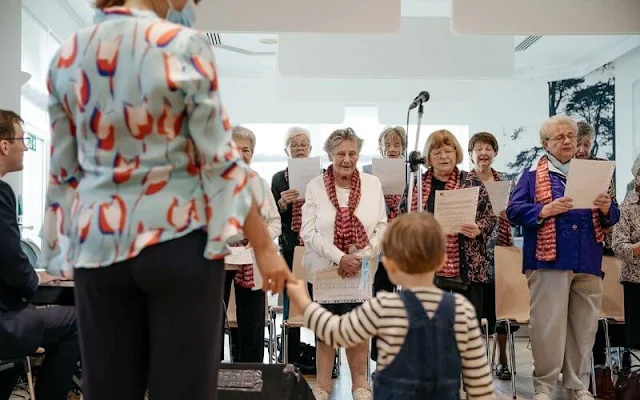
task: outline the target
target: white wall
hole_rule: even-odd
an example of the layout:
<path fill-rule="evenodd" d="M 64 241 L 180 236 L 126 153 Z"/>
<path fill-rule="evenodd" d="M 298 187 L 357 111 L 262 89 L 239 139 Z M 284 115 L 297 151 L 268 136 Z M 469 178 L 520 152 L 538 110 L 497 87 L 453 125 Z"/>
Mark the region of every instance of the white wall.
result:
<path fill-rule="evenodd" d="M 623 198 L 627 184 L 632 178 L 630 169 L 635 158 L 640 152 L 640 47 L 615 61 L 616 85 L 615 95 L 616 107 L 616 159 L 617 163 L 616 184 L 618 200 Z"/>
<path fill-rule="evenodd" d="M 500 142 L 501 150 L 495 166 L 499 169 L 505 169 L 506 163 L 512 160 L 519 151 L 537 144 L 539 127 L 548 115 L 547 83 L 539 81 L 509 81 L 487 80 L 459 81 L 431 80 L 305 79 L 266 79 L 262 80 L 225 78 L 221 76 L 222 97 L 233 124 L 269 123 L 300 124 L 341 124 L 344 120 L 344 110 L 346 106 L 373 105 L 378 107 L 378 117 L 381 124 L 405 126 L 408 105 L 421 90 L 428 90 L 432 97 L 425 107 L 423 125 L 468 125 L 470 134 L 480 131 L 489 131 L 495 134 Z M 526 129 L 517 142 L 509 138 L 513 130 L 521 126 Z M 364 140 L 377 140 L 378 132 L 364 132 Z M 415 111 L 411 116 L 411 124 L 416 122 Z M 425 137 L 431 132 L 423 132 L 420 136 Z"/>

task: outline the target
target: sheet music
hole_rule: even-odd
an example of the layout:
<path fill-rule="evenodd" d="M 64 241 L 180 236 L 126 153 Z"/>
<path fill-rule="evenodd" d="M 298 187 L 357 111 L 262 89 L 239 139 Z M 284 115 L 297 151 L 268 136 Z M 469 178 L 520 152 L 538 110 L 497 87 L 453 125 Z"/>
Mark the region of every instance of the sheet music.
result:
<path fill-rule="evenodd" d="M 310 158 L 290 158 L 288 161 L 288 173 L 290 189 L 296 189 L 300 195 L 299 199 L 303 199 L 305 195 L 307 184 L 313 179 L 321 174 L 322 168 L 320 157 L 312 157 Z"/>
<path fill-rule="evenodd" d="M 250 250 L 253 266 L 253 274 L 254 286 L 251 290 L 261 290 L 263 285 L 263 278 L 260 272 L 260 270 L 256 261 L 255 260 L 255 253 L 253 249 Z"/>
<path fill-rule="evenodd" d="M 404 159 L 374 158 L 372 161 L 372 171 L 374 176 L 378 177 L 382 185 L 383 193 L 386 195 L 396 195 L 404 193 L 406 182 L 405 183 L 406 165 Z"/>
<path fill-rule="evenodd" d="M 225 256 L 225 264 L 240 265 L 253 264 L 253 258 L 251 249 L 246 249 L 243 247 L 229 247 L 230 252 L 231 253 Z"/>
<path fill-rule="evenodd" d="M 496 216 L 499 216 L 501 211 L 505 210 L 507 207 L 510 193 L 512 185 L 512 181 L 495 181 L 485 183 L 485 187 L 488 193 L 492 205 L 493 211 Z"/>
<path fill-rule="evenodd" d="M 593 160 L 573 159 L 570 164 L 565 190 L 565 196 L 573 199 L 573 209 L 592 209 L 596 207 L 592 204 L 600 193 L 607 193 L 615 168 L 615 162 L 611 161 Z"/>
<path fill-rule="evenodd" d="M 440 224 L 445 234 L 453 234 L 461 232 L 461 225 L 469 223 L 475 223 L 477 206 L 479 193 L 479 187 L 472 187 L 463 189 L 436 191 L 435 198 L 434 213 L 434 217 Z"/>
<path fill-rule="evenodd" d="M 319 269 L 314 271 L 313 292 L 314 301 L 321 303 L 342 303 L 363 302 L 371 298 L 372 294 L 373 278 L 375 271 L 371 267 L 371 263 L 369 259 L 363 257 L 361 270 L 355 277 L 347 278 L 343 278 L 338 275 L 338 266 L 334 264 L 328 267 Z"/>

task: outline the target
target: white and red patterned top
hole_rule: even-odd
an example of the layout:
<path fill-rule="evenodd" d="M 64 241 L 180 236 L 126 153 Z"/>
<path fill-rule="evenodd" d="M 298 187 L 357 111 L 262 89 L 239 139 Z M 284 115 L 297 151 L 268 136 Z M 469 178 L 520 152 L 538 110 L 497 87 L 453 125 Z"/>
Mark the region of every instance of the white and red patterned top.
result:
<path fill-rule="evenodd" d="M 197 31 L 164 21 L 153 12 L 117 7 L 96 11 L 96 24 L 82 29 L 67 39 L 52 60 L 47 85 L 50 93 L 49 112 L 51 128 L 50 184 L 47 190 L 41 265 L 56 275 L 69 275 L 73 268 L 94 268 L 106 266 L 134 257 L 145 247 L 184 236 L 195 230 L 208 230 L 208 241 L 203 256 L 210 259 L 223 259 L 228 245 L 242 238 L 242 227 L 252 201 L 252 191 L 248 182 L 252 174 L 231 139 L 230 125 L 220 98 L 214 58 L 210 44 Z M 260 202 L 264 193 L 255 192 Z"/>

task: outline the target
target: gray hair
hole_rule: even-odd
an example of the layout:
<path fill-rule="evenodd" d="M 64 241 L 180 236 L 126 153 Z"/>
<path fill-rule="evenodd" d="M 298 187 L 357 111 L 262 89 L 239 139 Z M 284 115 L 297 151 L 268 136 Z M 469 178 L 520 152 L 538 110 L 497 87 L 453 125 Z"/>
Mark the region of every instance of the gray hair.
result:
<path fill-rule="evenodd" d="M 232 129 L 232 138 L 235 142 L 236 139 L 247 140 L 250 142 L 251 149 L 252 153 L 254 152 L 256 143 L 256 137 L 254 133 L 249 129 L 244 127 L 238 126 L 233 126 Z"/>
<path fill-rule="evenodd" d="M 399 137 L 401 141 L 403 155 L 406 149 L 407 143 L 406 132 L 404 128 L 400 126 L 395 127 L 386 127 L 382 132 L 379 137 L 378 141 L 379 149 L 380 154 L 383 155 L 384 149 L 384 143 L 387 137 L 390 136 L 395 135 Z"/>
<path fill-rule="evenodd" d="M 304 135 L 311 144 L 311 140 L 310 133 L 307 129 L 300 127 L 292 127 L 287 130 L 285 137 L 285 147 L 288 147 L 290 143 L 291 139 L 301 135 Z"/>
<path fill-rule="evenodd" d="M 577 132 L 577 136 L 578 140 L 588 136 L 591 140 L 595 138 L 595 130 L 593 126 L 585 121 L 580 121 L 576 123 L 578 128 Z"/>
<path fill-rule="evenodd" d="M 578 126 L 575 120 L 569 116 L 563 115 L 555 115 L 544 122 L 540 130 L 540 138 L 541 142 L 543 142 L 548 139 L 549 139 L 552 132 L 552 129 L 558 126 L 567 126 L 571 127 L 577 136 L 578 130 Z"/>
<path fill-rule="evenodd" d="M 323 148 L 326 153 L 330 155 L 343 141 L 348 140 L 355 140 L 358 148 L 358 153 L 362 150 L 363 140 L 356 135 L 352 128 L 348 127 L 344 129 L 339 129 L 332 132 L 325 142 Z"/>
<path fill-rule="evenodd" d="M 640 153 L 636 158 L 634 163 L 633 164 L 632 169 L 632 173 L 633 177 L 636 177 L 640 175 Z"/>

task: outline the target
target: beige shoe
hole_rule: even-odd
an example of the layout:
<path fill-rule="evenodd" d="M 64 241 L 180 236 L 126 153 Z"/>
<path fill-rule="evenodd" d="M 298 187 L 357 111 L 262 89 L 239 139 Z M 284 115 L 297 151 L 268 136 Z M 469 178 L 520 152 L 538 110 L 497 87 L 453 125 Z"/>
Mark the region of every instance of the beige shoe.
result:
<path fill-rule="evenodd" d="M 533 400 L 551 400 L 550 395 L 546 393 L 540 392 L 538 392 L 534 395 Z"/>
<path fill-rule="evenodd" d="M 372 393 L 371 389 L 363 387 L 361 387 L 356 389 L 352 392 L 353 398 L 355 400 L 372 400 Z"/>
<path fill-rule="evenodd" d="M 315 387 L 311 390 L 316 400 L 329 400 L 330 394 L 323 389 L 319 387 Z"/>
<path fill-rule="evenodd" d="M 572 390 L 571 392 L 571 396 L 572 400 L 594 400 L 594 397 L 589 391 L 585 390 Z"/>

